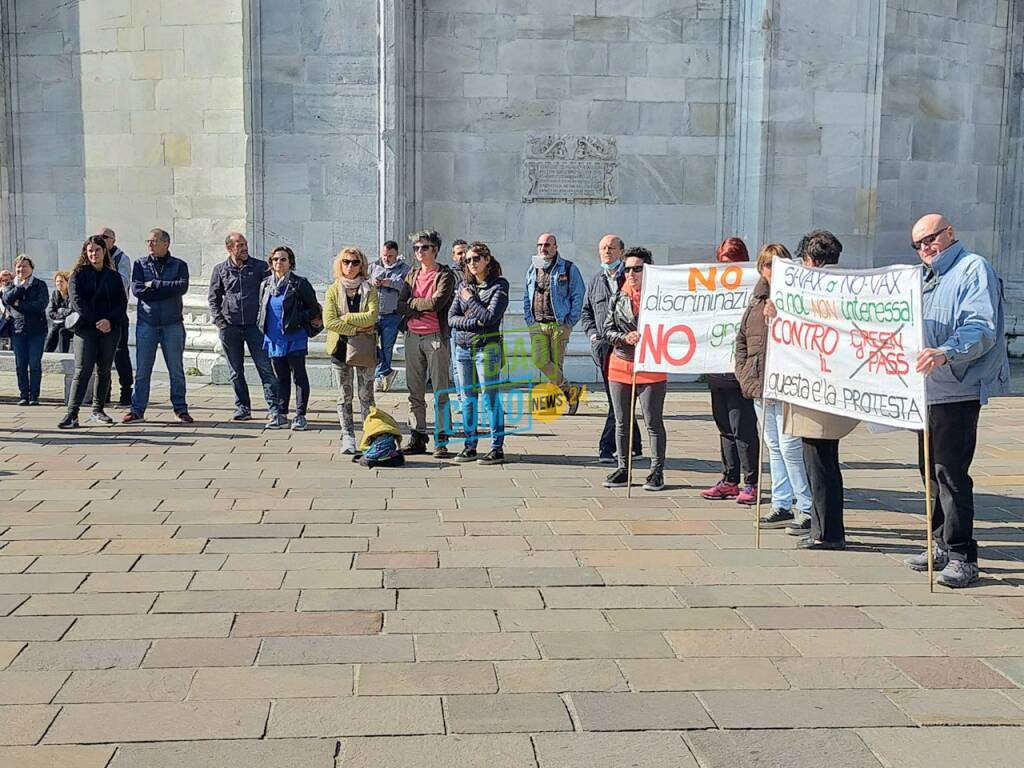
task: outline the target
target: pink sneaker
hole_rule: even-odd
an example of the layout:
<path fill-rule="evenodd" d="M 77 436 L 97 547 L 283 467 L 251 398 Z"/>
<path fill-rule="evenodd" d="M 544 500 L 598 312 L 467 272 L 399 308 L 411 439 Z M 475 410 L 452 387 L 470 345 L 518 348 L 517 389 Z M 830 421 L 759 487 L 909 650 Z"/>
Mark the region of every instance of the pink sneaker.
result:
<path fill-rule="evenodd" d="M 740 504 L 751 505 L 756 504 L 758 495 L 758 486 L 745 485 L 736 497 L 736 502 Z"/>
<path fill-rule="evenodd" d="M 701 496 L 706 499 L 716 500 L 720 500 L 736 498 L 739 494 L 739 488 L 737 484 L 721 481 L 713 487 L 701 492 Z"/>

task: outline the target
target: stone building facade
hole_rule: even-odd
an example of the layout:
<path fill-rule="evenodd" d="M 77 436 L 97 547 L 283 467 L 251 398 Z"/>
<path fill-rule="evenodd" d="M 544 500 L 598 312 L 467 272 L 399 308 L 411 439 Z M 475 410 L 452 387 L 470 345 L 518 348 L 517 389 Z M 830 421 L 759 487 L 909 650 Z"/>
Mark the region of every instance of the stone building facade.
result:
<path fill-rule="evenodd" d="M 324 284 L 335 252 L 350 243 L 374 253 L 380 242 L 421 226 L 434 226 L 447 238 L 486 239 L 513 279 L 526 270 L 538 232 L 555 231 L 563 253 L 593 275 L 597 239 L 608 230 L 651 248 L 660 262 L 708 261 L 721 238 L 738 233 L 753 245 L 777 239 L 792 246 L 809 227 L 829 227 L 842 238 L 851 267 L 909 261 L 908 227 L 924 211 L 945 210 L 967 244 L 990 256 L 1009 284 L 1014 319 L 1024 311 L 1024 0 L 306 0 L 0 0 L 3 53 L 0 78 L 0 258 L 8 264 L 19 251 L 32 254 L 43 273 L 73 262 L 86 232 L 112 225 L 129 254 L 140 254 L 145 232 L 156 225 L 172 232 L 172 250 L 193 265 L 195 330 L 202 329 L 203 279 L 223 254 L 223 237 L 230 228 L 247 232 L 255 254 L 283 242 L 296 248 L 301 271 Z M 552 139 L 567 169 L 577 146 L 602 147 L 606 180 L 586 175 L 561 198 L 538 196 L 531 146 Z M 192 335 L 196 347 L 209 347 L 210 333 Z"/>

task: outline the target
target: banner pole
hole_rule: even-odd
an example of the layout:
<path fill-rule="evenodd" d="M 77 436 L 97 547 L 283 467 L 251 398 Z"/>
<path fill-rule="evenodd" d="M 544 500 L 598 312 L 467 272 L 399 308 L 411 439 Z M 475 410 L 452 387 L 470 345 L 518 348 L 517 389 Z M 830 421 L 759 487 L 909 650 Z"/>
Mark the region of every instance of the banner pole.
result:
<path fill-rule="evenodd" d="M 631 498 L 631 492 L 632 484 L 631 479 L 632 475 L 633 451 L 633 435 L 635 420 L 636 377 L 635 366 L 632 373 L 631 391 L 628 429 L 629 431 L 627 459 L 627 498 Z"/>
<path fill-rule="evenodd" d="M 766 420 L 765 416 L 767 409 L 764 398 L 762 396 L 762 416 L 759 433 L 758 456 L 758 464 L 757 485 L 756 489 L 757 495 L 755 506 L 755 549 L 760 549 L 760 527 L 761 509 L 762 487 L 761 482 L 763 478 L 763 460 L 764 440 Z"/>
<path fill-rule="evenodd" d="M 929 592 L 934 592 L 934 562 L 932 522 L 933 518 L 931 481 L 932 470 L 930 440 L 930 432 L 927 428 L 923 430 L 925 476 L 925 497 L 926 511 L 928 576 Z"/>

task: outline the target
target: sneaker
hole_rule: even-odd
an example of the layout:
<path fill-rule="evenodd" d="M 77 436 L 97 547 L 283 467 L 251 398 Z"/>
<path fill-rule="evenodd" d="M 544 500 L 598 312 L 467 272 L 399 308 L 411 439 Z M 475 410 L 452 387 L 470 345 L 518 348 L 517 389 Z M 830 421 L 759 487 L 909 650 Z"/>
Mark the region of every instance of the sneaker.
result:
<path fill-rule="evenodd" d="M 440 459 L 447 459 L 453 456 L 452 452 L 447 448 L 447 443 L 443 442 L 439 443 L 435 441 L 435 448 L 432 454 L 433 458 Z M 445 438 L 441 437 L 443 441 Z"/>
<path fill-rule="evenodd" d="M 251 420 L 252 416 L 250 409 L 243 406 L 237 408 L 232 417 L 232 421 L 244 421 Z"/>
<path fill-rule="evenodd" d="M 92 423 L 97 423 L 107 425 L 113 424 L 113 419 L 103 411 L 99 410 L 92 413 L 89 421 Z"/>
<path fill-rule="evenodd" d="M 797 513 L 792 522 L 786 525 L 785 531 L 787 535 L 803 537 L 809 535 L 811 524 L 811 516 L 805 513 Z"/>
<path fill-rule="evenodd" d="M 357 447 L 354 435 L 343 435 L 341 443 L 340 452 L 345 455 L 355 455 Z"/>
<path fill-rule="evenodd" d="M 662 470 L 652 470 L 648 475 L 642 489 L 649 491 L 661 491 L 665 486 Z"/>
<path fill-rule="evenodd" d="M 276 414 L 268 420 L 265 426 L 266 429 L 275 430 L 287 428 L 289 424 L 288 418 L 280 414 Z"/>
<path fill-rule="evenodd" d="M 830 541 L 818 539 L 813 539 L 809 536 L 800 539 L 797 543 L 797 548 L 815 550 L 829 550 L 842 551 L 846 549 L 846 540 Z"/>
<path fill-rule="evenodd" d="M 721 481 L 714 486 L 700 493 L 701 497 L 711 500 L 734 499 L 739 495 L 739 489 L 738 484 Z"/>
<path fill-rule="evenodd" d="M 783 528 L 794 520 L 794 516 L 790 510 L 778 508 L 773 508 L 771 512 L 765 515 L 760 518 L 760 527 L 766 529 L 774 529 Z"/>
<path fill-rule="evenodd" d="M 63 430 L 79 428 L 80 424 L 77 415 L 69 412 L 62 421 L 58 422 L 58 428 Z"/>
<path fill-rule="evenodd" d="M 504 457 L 503 449 L 499 448 L 492 448 L 486 455 L 478 459 L 476 463 L 483 465 L 496 465 L 504 463 L 505 458 Z"/>
<path fill-rule="evenodd" d="M 306 431 L 308 427 L 306 417 L 301 415 L 297 415 L 293 420 L 291 426 L 291 431 Z"/>
<path fill-rule="evenodd" d="M 614 455 L 609 454 L 607 455 L 601 455 L 598 460 L 600 464 L 616 464 L 617 461 Z"/>
<path fill-rule="evenodd" d="M 758 487 L 751 485 L 745 485 L 736 497 L 736 502 L 740 504 L 750 505 L 754 505 L 757 503 L 758 495 Z"/>
<path fill-rule="evenodd" d="M 615 488 L 626 487 L 628 475 L 626 469 L 622 468 L 623 469 L 617 469 L 607 477 L 603 484 L 604 487 L 609 488 Z"/>
<path fill-rule="evenodd" d="M 393 370 L 387 374 L 381 377 L 382 383 L 382 391 L 387 392 L 391 390 L 394 381 L 397 375 L 397 371 Z"/>
<path fill-rule="evenodd" d="M 927 549 L 921 553 L 904 559 L 902 563 L 914 571 L 923 572 L 928 570 L 928 556 Z M 947 553 L 939 547 L 938 543 L 933 543 L 933 568 L 940 571 L 945 569 L 950 561 Z"/>
<path fill-rule="evenodd" d="M 186 411 L 176 414 L 176 417 L 180 423 L 186 424 L 190 424 L 194 423 L 194 418 Z"/>
<path fill-rule="evenodd" d="M 453 458 L 456 463 L 467 463 L 476 461 L 478 456 L 476 448 L 472 448 L 466 447 Z"/>
<path fill-rule="evenodd" d="M 37 397 L 36 399 L 30 399 L 29 403 L 27 404 L 30 406 L 39 406 L 40 402 Z"/>
<path fill-rule="evenodd" d="M 140 422 L 145 421 L 143 416 L 129 410 L 122 418 L 122 423 L 125 424 Z"/>
<path fill-rule="evenodd" d="M 17 404 L 20 406 L 29 406 L 30 402 L 28 398 L 20 398 Z"/>
<path fill-rule="evenodd" d="M 936 583 L 949 588 L 964 588 L 980 580 L 978 564 L 961 560 L 950 559 L 945 567 L 936 577 Z"/>

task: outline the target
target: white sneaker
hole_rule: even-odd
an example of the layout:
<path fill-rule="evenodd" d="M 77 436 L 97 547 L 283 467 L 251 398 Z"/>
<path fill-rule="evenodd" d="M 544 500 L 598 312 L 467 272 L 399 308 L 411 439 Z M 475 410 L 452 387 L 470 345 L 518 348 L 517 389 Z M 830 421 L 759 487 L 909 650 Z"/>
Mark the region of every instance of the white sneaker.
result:
<path fill-rule="evenodd" d="M 293 420 L 291 426 L 291 431 L 305 431 L 307 428 L 307 422 L 305 416 L 297 415 Z"/>
<path fill-rule="evenodd" d="M 356 441 L 353 435 L 344 435 L 342 438 L 340 453 L 346 455 L 354 455 L 356 452 Z"/>

